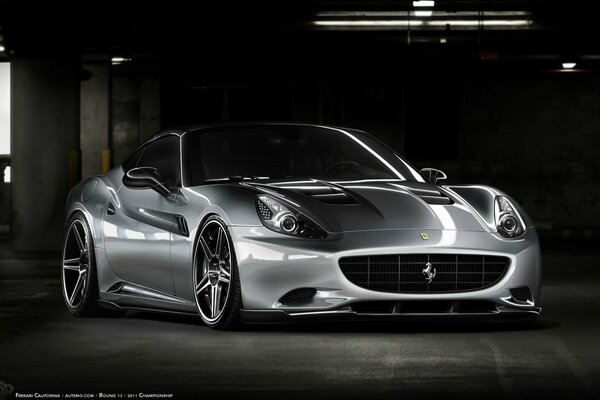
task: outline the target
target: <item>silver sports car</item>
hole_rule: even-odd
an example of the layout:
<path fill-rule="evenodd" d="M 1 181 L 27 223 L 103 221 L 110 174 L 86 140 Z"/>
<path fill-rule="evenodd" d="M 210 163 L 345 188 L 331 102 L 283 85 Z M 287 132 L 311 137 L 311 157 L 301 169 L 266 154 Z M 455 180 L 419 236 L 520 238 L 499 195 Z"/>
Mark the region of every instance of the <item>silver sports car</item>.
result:
<path fill-rule="evenodd" d="M 360 319 L 471 319 L 497 321 L 522 321 L 535 319 L 540 314 L 541 263 L 538 239 L 531 220 L 516 201 L 498 189 L 481 185 L 440 185 L 446 174 L 430 167 L 418 171 L 388 147 L 365 132 L 344 128 L 294 123 L 259 123 L 202 126 L 168 130 L 151 138 L 108 174 L 86 179 L 73 188 L 67 199 L 62 269 L 62 288 L 67 309 L 75 316 L 91 315 L 102 310 L 145 310 L 199 315 L 207 326 L 229 330 L 243 323 Z"/>

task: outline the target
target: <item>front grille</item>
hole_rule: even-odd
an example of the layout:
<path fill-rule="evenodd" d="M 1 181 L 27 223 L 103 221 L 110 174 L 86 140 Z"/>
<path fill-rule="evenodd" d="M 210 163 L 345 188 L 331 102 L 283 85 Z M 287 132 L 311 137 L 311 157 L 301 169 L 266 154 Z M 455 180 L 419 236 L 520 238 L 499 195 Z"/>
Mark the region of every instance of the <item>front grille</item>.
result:
<path fill-rule="evenodd" d="M 371 290 L 384 292 L 399 293 L 455 292 L 479 290 L 491 286 L 500 280 L 508 270 L 509 258 L 499 256 L 451 254 L 400 254 L 396 255 L 387 255 L 344 257 L 339 260 L 340 268 L 347 279 L 358 286 Z M 428 264 L 432 264 L 428 272 L 435 275 L 429 284 L 427 272 Z"/>

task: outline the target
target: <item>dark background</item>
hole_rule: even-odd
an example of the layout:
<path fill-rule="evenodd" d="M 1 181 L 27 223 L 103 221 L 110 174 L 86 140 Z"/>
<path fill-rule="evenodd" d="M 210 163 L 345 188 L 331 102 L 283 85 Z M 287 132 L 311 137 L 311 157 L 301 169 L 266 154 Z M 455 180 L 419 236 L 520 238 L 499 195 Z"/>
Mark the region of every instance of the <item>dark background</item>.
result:
<path fill-rule="evenodd" d="M 600 25 L 591 1 L 435 1 L 434 15 L 411 20 L 451 21 L 447 25 L 340 27 L 314 25 L 315 20 L 405 20 L 415 9 L 410 1 L 355 0 L 203 1 L 21 1 L 0 1 L 0 61 L 11 62 L 11 182 L 0 186 L 0 293 L 0 356 L 0 378 L 23 390 L 158 390 L 216 397 L 220 393 L 261 398 L 284 396 L 364 398 L 372 393 L 385 397 L 496 398 L 530 396 L 599 398 L 598 324 L 598 242 L 600 223 Z M 447 173 L 451 182 L 495 185 L 515 197 L 534 219 L 542 241 L 545 271 L 543 316 L 530 331 L 443 327 L 343 327 L 255 330 L 241 334 L 211 332 L 194 321 L 143 315 L 114 320 L 73 320 L 61 304 L 56 252 L 61 246 L 66 194 L 77 181 L 117 165 L 148 136 L 171 126 L 192 123 L 252 120 L 296 121 L 346 126 L 369 131 L 405 156 L 415 167 L 438 167 Z M 518 26 L 488 24 L 498 19 L 532 21 Z M 575 70 L 563 71 L 562 62 L 577 62 Z M 113 63 L 115 56 L 128 59 Z"/>

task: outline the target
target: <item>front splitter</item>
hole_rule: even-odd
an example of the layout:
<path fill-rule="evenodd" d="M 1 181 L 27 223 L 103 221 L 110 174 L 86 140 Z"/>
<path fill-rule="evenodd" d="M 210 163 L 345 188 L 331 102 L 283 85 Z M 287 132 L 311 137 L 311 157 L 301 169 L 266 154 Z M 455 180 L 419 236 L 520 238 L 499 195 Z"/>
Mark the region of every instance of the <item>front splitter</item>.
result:
<path fill-rule="evenodd" d="M 507 309 L 500 311 L 481 313 L 360 313 L 350 310 L 336 310 L 311 312 L 289 313 L 282 310 L 241 310 L 242 322 L 250 324 L 321 322 L 362 321 L 392 322 L 396 321 L 415 322 L 470 322 L 493 323 L 515 323 L 532 321 L 538 318 L 541 312 L 541 306 L 532 310 L 519 310 Z"/>

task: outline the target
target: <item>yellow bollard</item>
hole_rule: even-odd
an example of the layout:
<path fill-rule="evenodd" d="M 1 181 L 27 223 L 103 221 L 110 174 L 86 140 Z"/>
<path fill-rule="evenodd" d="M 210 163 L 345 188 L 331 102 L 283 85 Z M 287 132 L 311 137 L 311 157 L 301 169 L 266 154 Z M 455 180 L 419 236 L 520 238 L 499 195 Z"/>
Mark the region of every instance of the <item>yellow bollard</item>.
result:
<path fill-rule="evenodd" d="M 103 174 L 108 172 L 111 168 L 111 150 L 109 149 L 103 149 L 102 152 L 102 172 Z"/>

